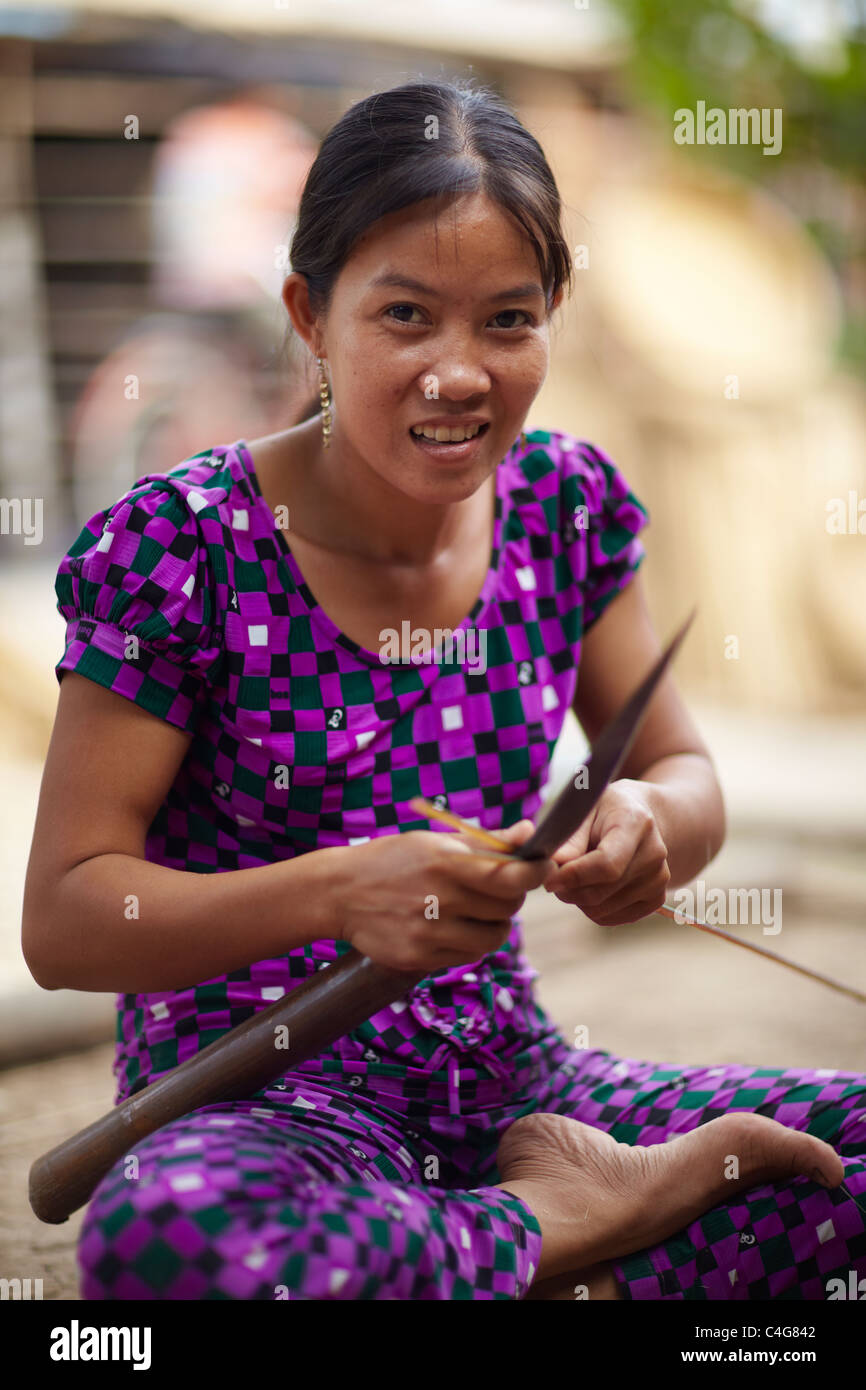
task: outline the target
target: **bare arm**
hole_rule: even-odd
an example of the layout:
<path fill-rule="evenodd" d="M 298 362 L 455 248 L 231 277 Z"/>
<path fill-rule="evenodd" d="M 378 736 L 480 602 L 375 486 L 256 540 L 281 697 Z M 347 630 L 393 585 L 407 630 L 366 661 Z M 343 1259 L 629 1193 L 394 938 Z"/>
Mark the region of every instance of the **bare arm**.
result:
<path fill-rule="evenodd" d="M 342 849 L 322 849 L 279 864 L 212 874 L 181 871 L 145 861 L 145 835 L 187 752 L 190 736 L 75 672 L 66 672 L 61 683 L 57 713 L 43 775 L 24 895 L 22 946 L 30 972 L 43 988 L 136 993 L 183 988 L 287 951 L 319 938 L 334 938 L 333 859 Z M 136 899 L 138 916 L 131 915 L 130 894 Z"/>
<path fill-rule="evenodd" d="M 502 945 L 526 894 L 554 869 L 550 861 L 500 863 L 475 853 L 455 835 L 416 831 L 378 837 L 366 843 L 315 850 L 291 860 L 249 869 L 202 874 L 149 863 L 144 857 L 147 831 L 187 752 L 190 736 L 73 671 L 62 680 L 57 715 L 45 767 L 25 888 L 22 941 L 25 958 L 33 976 L 44 988 L 135 993 L 179 990 L 321 939 L 347 940 L 375 960 L 402 971 L 435 970 L 477 959 Z M 425 895 L 432 892 L 440 905 L 437 917 L 428 919 Z M 532 830 L 528 821 L 506 831 L 522 838 Z"/>
<path fill-rule="evenodd" d="M 725 813 L 722 795 L 711 756 L 677 690 L 671 673 L 665 674 L 619 777 L 645 782 L 651 808 L 667 848 L 672 888 L 690 881 L 718 852 L 725 838 Z M 574 711 L 590 742 L 622 704 L 662 651 L 649 614 L 639 572 L 611 603 L 586 636 L 582 653 Z"/>

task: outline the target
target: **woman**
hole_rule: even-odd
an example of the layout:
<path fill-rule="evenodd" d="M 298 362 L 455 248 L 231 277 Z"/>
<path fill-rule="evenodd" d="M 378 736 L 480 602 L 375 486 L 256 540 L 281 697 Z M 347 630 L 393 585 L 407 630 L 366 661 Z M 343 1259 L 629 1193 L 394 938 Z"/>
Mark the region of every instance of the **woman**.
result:
<path fill-rule="evenodd" d="M 724 837 L 723 803 L 708 754 L 669 677 L 661 687 L 624 771 L 571 842 L 543 864 L 493 861 L 409 809 L 419 793 L 520 843 L 527 835 L 568 704 L 592 738 L 660 652 L 637 575 L 647 514 L 603 451 L 560 431 L 520 434 L 548 368 L 549 324 L 571 275 L 557 189 L 540 147 L 497 96 L 468 84 L 418 82 L 370 97 L 350 109 L 324 140 L 305 187 L 283 297 L 293 327 L 319 363 L 323 412 L 280 435 L 210 448 L 164 475 L 149 476 L 88 523 L 60 567 L 56 594 L 69 625 L 56 727 L 47 761 L 26 890 L 24 944 L 31 971 L 44 987 L 118 991 L 117 1101 L 138 1090 L 352 947 L 394 968 L 429 971 L 422 983 L 311 1061 L 292 1067 L 290 1044 L 282 1080 L 241 1102 L 209 1105 L 157 1131 L 105 1177 L 89 1204 L 78 1245 L 84 1298 L 513 1299 L 527 1297 L 674 1298 L 824 1297 L 824 1281 L 864 1259 L 863 1215 L 840 1182 L 862 1187 L 863 1083 L 859 1076 L 739 1067 L 667 1067 L 570 1047 L 535 1001 L 517 915 L 528 891 L 543 885 L 605 926 L 642 919 L 716 854 Z"/>

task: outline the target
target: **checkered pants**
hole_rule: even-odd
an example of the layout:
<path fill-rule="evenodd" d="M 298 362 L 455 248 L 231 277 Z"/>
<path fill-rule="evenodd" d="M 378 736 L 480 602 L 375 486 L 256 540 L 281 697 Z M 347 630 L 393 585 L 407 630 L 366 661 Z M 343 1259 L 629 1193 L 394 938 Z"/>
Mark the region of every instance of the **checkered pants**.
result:
<path fill-rule="evenodd" d="M 496 1187 L 495 1149 L 504 1130 L 520 1115 L 545 1111 L 571 1116 L 632 1144 L 657 1144 L 730 1111 L 754 1111 L 833 1144 L 844 1163 L 847 1189 L 826 1190 L 804 1177 L 759 1185 L 719 1205 L 661 1244 L 613 1262 L 623 1299 L 824 1300 L 829 1280 L 866 1277 L 866 1077 L 844 1072 L 726 1066 L 677 1066 L 620 1058 L 604 1050 L 574 1051 L 555 1033 L 497 1055 L 507 1063 L 507 1081 L 478 1065 L 431 1072 L 381 1062 L 350 1071 L 331 1059 L 309 1063 L 246 1100 L 206 1106 L 164 1127 L 127 1154 L 100 1183 L 87 1210 L 78 1245 L 83 1299 L 520 1299 L 537 1270 L 542 1236 L 527 1205 Z"/>

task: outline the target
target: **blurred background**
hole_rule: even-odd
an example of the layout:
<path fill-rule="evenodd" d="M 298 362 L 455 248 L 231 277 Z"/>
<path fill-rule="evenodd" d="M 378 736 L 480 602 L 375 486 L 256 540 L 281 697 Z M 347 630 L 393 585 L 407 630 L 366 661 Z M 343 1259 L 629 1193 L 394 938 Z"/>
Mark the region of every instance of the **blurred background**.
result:
<path fill-rule="evenodd" d="M 696 603 L 699 612 L 676 673 L 716 760 L 730 812 L 728 844 L 702 877 L 708 888 L 782 891 L 783 930 L 769 937 L 755 920 L 726 928 L 866 990 L 866 390 L 866 201 L 863 154 L 865 0 L 693 0 L 685 7 L 644 0 L 366 0 L 109 0 L 19 4 L 0 10 L 0 1039 L 0 1163 L 8 1174 L 0 1207 L 0 1266 L 46 1278 L 45 1297 L 76 1296 L 71 1249 L 80 1214 L 58 1235 L 26 1211 L 23 1178 L 33 1157 L 111 1105 L 112 997 L 39 990 L 19 953 L 21 899 L 41 773 L 58 697 L 54 668 L 65 642 L 53 588 L 58 562 L 87 520 L 147 472 L 164 471 L 203 448 L 284 429 L 317 410 L 315 382 L 278 300 L 303 181 L 322 136 L 354 100 L 411 79 L 471 75 L 501 91 L 543 146 L 561 190 L 577 285 L 555 321 L 550 374 L 527 422 L 584 436 L 610 453 L 652 515 L 644 573 L 660 637 Z M 542 894 L 528 900 L 525 920 L 542 999 L 563 1029 L 623 1055 L 683 1062 L 863 1069 L 864 1007 L 707 935 L 657 917 L 609 931 Z M 731 110 L 764 112 L 761 139 L 719 142 Z M 581 756 L 582 735 L 570 720 L 559 746 L 554 778 Z"/>

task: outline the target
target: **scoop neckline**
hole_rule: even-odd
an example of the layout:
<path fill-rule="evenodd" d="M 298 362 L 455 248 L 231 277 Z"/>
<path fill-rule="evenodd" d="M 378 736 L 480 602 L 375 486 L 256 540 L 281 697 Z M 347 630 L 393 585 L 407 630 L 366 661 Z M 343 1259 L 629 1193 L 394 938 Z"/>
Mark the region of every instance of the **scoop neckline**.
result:
<path fill-rule="evenodd" d="M 312 619 L 333 642 L 356 657 L 378 667 L 383 665 L 380 654 L 356 642 L 341 630 L 320 604 L 307 583 L 287 540 L 262 492 L 253 457 L 245 438 L 239 438 L 232 446 L 241 462 L 246 477 L 252 488 L 257 506 L 263 511 L 272 528 L 279 561 L 286 567 L 296 591 Z M 506 488 L 504 482 L 504 470 L 517 448 L 517 441 L 496 467 L 493 535 L 487 571 L 479 594 L 472 608 L 457 627 L 449 630 L 456 634 L 476 625 L 489 609 L 496 590 L 502 552 Z M 397 669 L 437 670 L 441 663 L 432 659 L 433 648 L 422 655 L 387 664 Z"/>

